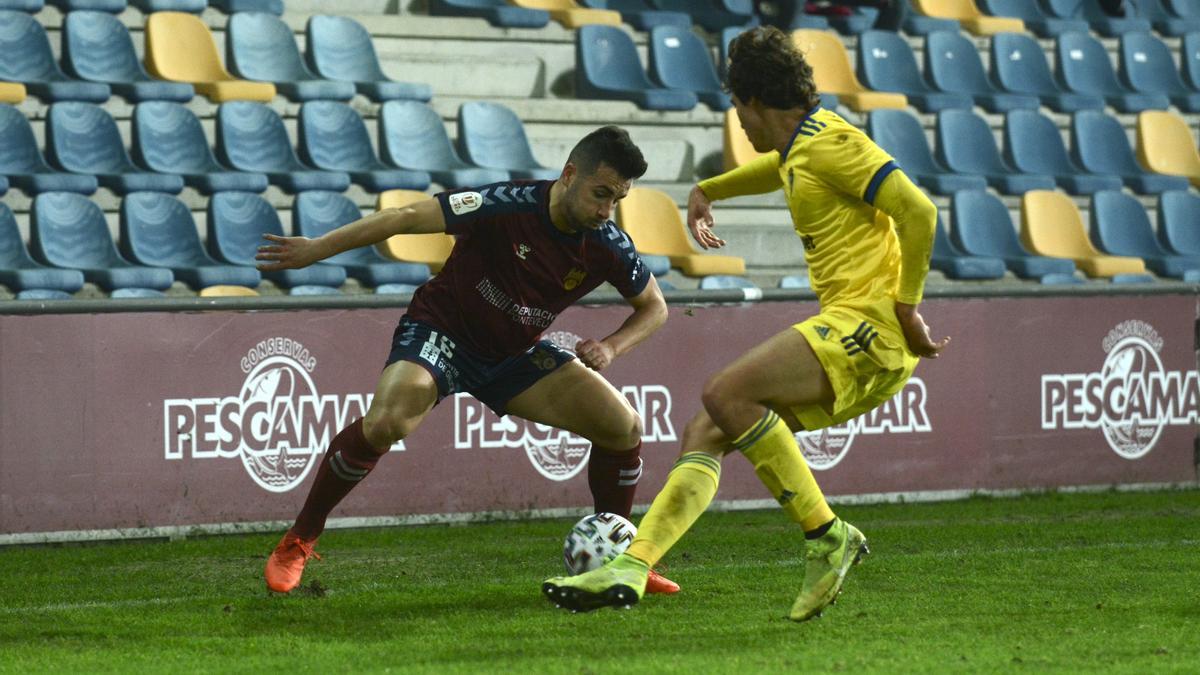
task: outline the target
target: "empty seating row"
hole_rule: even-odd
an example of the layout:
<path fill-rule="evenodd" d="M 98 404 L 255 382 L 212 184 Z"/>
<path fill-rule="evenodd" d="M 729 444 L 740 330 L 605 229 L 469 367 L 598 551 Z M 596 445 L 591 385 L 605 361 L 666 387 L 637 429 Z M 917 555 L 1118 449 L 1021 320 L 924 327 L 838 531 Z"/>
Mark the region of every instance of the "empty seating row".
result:
<path fill-rule="evenodd" d="M 672 25 L 690 29 L 694 24 L 714 33 L 732 26 L 741 27 L 757 23 L 752 0 L 578 0 L 430 0 L 429 11 L 432 16 L 466 16 L 483 18 L 495 26 L 515 28 L 538 28 L 544 26 L 552 19 L 570 30 L 589 25 L 618 25 L 624 22 L 639 30 L 649 30 L 657 26 Z"/>
<path fill-rule="evenodd" d="M 1041 0 L 1041 6 L 1038 0 L 980 0 L 981 6 L 992 15 L 1020 18 L 1025 26 L 1041 37 L 1053 37 L 1066 32 L 1074 32 L 1092 29 L 1104 36 L 1115 37 L 1128 33 L 1149 31 L 1152 27 L 1161 34 L 1175 36 L 1200 29 L 1200 6 L 1192 0 L 1139 0 L 1123 3 L 1125 16 L 1115 17 L 1105 12 L 1095 0 Z"/>
<path fill-rule="evenodd" d="M 127 7 L 131 6 L 145 13 L 172 11 L 199 13 L 210 6 L 226 14 L 248 11 L 265 12 L 281 15 L 284 10 L 284 0 L 127 0 L 66 0 L 0 0 L 0 9 L 34 13 L 49 5 L 65 13 L 80 10 L 102 11 L 115 14 L 123 12 Z"/>

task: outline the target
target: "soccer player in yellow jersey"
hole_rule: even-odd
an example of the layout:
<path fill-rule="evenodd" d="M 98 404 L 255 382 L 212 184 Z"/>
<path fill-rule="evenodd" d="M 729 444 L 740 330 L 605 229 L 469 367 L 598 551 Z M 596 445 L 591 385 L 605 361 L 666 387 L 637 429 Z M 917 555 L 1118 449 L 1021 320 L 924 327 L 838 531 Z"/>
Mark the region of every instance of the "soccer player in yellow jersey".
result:
<path fill-rule="evenodd" d="M 649 571 L 709 505 L 717 490 L 722 458 L 733 450 L 742 452 L 789 517 L 805 531 L 806 573 L 789 617 L 800 622 L 816 616 L 837 597 L 848 568 L 867 552 L 867 540 L 857 528 L 835 517 L 798 448 L 793 432 L 837 425 L 874 408 L 901 390 L 921 357 L 936 358 L 950 338 L 935 342 L 917 309 L 928 269 L 937 209 L 881 148 L 834 112 L 820 108 L 811 68 L 784 32 L 764 26 L 739 35 L 731 44 L 727 83 L 739 120 L 755 149 L 769 154 L 734 170 L 701 182 L 689 194 L 688 225 L 696 241 L 706 249 L 725 245 L 714 233 L 711 201 L 783 189 L 803 248 L 821 312 L 780 332 L 749 351 L 709 379 L 702 394 L 704 409 L 685 428 L 680 456 L 625 554 L 599 569 L 579 576 L 548 579 L 542 592 L 554 603 L 575 610 L 637 603 Z"/>

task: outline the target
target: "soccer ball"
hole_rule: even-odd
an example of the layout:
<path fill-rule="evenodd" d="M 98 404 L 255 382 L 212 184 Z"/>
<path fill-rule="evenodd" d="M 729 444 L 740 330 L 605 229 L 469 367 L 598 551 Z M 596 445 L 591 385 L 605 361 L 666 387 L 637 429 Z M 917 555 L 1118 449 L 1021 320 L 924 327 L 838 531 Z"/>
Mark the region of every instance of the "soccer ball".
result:
<path fill-rule="evenodd" d="M 636 527 L 628 520 L 617 514 L 604 512 L 586 516 L 576 523 L 566 537 L 563 550 L 563 558 L 566 569 L 570 575 L 581 574 L 598 568 L 624 552 L 632 541 L 637 531 Z"/>

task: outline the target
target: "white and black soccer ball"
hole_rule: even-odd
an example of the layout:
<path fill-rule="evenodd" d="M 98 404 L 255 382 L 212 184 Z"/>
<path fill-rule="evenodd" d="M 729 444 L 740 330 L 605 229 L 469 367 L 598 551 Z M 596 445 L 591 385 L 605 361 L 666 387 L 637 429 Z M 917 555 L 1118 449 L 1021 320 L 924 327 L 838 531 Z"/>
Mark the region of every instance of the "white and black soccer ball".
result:
<path fill-rule="evenodd" d="M 624 552 L 632 541 L 638 529 L 627 519 L 617 514 L 604 512 L 584 517 L 573 526 L 566 538 L 563 550 L 563 558 L 566 569 L 570 575 L 581 574 L 598 568 Z"/>

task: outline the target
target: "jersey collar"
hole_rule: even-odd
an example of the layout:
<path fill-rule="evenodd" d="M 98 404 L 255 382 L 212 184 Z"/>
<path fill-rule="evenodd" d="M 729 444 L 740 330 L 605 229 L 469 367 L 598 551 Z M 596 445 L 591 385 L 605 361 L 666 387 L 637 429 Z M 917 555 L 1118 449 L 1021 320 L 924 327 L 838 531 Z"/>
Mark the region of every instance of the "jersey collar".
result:
<path fill-rule="evenodd" d="M 796 126 L 786 148 L 785 152 L 781 154 L 781 163 L 786 160 L 797 138 L 800 134 L 803 127 L 806 122 L 821 109 L 819 104 L 803 116 Z"/>

